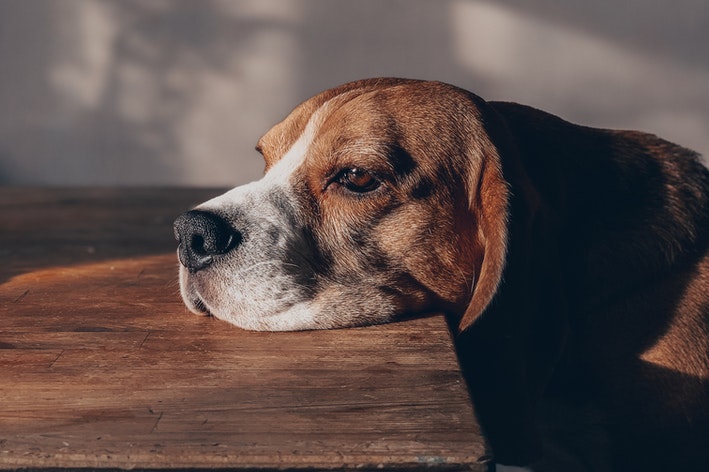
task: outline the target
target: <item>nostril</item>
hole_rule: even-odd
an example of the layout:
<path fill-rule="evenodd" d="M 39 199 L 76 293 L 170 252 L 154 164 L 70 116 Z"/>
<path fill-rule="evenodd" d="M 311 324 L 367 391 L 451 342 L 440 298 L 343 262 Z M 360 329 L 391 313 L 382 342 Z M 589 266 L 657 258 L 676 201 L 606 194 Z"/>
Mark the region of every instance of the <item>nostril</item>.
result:
<path fill-rule="evenodd" d="M 195 234 L 190 242 L 190 247 L 192 251 L 196 254 L 201 255 L 205 255 L 210 254 L 205 247 L 205 241 L 202 235 L 198 234 Z"/>
<path fill-rule="evenodd" d="M 242 237 L 229 223 L 219 216 L 209 212 L 197 210 L 192 210 L 179 216 L 174 224 L 175 235 L 180 244 L 178 252 L 181 263 L 191 271 L 195 271 L 205 268 L 213 262 L 215 256 L 227 253 L 240 244 Z"/>
<path fill-rule="evenodd" d="M 202 228 L 206 231 L 202 233 L 197 233 L 193 235 L 190 244 L 195 253 L 202 255 L 214 255 L 227 253 L 234 247 L 234 243 L 237 242 L 237 233 L 230 228 L 210 228 Z"/>

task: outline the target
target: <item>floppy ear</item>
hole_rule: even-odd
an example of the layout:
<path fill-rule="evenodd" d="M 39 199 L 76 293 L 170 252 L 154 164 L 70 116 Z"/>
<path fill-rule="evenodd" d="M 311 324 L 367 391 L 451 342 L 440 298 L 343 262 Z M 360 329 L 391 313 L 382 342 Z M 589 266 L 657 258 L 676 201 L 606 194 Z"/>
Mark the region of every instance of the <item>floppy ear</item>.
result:
<path fill-rule="evenodd" d="M 494 297 L 502 280 L 506 260 L 508 236 L 509 210 L 509 187 L 503 175 L 501 160 L 497 150 L 486 137 L 477 143 L 475 160 L 481 160 L 477 172 L 471 172 L 470 181 L 468 187 L 468 204 L 477 224 L 477 234 L 478 246 L 482 251 L 482 259 L 478 268 L 472 296 L 459 324 L 459 332 L 466 330 L 486 309 Z"/>

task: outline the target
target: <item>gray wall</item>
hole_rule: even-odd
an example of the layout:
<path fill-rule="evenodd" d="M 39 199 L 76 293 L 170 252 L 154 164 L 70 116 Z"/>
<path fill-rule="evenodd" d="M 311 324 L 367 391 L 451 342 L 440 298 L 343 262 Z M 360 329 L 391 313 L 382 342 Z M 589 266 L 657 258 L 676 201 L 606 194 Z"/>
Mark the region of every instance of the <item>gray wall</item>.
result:
<path fill-rule="evenodd" d="M 0 0 L 0 184 L 166 184 L 231 186 L 257 178 L 264 167 L 253 148 L 258 137 L 299 102 L 322 89 L 358 78 L 389 75 L 444 80 L 474 91 L 485 98 L 518 101 L 542 108 L 571 120 L 591 125 L 648 130 L 709 156 L 709 11 L 705 0 L 557 0 L 209 0 Z"/>

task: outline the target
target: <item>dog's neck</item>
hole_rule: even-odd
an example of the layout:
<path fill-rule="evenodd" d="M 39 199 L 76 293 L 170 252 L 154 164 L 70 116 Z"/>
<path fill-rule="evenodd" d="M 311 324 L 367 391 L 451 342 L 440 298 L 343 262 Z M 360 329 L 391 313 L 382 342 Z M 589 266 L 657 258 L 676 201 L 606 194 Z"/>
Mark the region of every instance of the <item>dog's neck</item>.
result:
<path fill-rule="evenodd" d="M 562 261 L 567 276 L 585 278 L 574 285 L 583 291 L 581 298 L 592 304 L 600 303 L 648 282 L 649 277 L 665 273 L 703 249 L 709 242 L 709 192 L 697 190 L 708 188 L 709 172 L 698 160 L 696 154 L 652 135 L 637 132 L 621 134 L 617 131 L 593 129 L 575 125 L 543 112 L 519 105 L 506 103 L 492 103 L 493 107 L 503 118 L 513 137 L 523 171 L 541 201 L 535 217 L 542 218 L 549 231 L 555 233 L 566 260 Z M 618 267 L 617 260 L 627 261 L 622 268 Z M 530 114 L 536 114 L 534 121 L 529 119 Z M 623 156 L 622 160 L 609 158 Z"/>

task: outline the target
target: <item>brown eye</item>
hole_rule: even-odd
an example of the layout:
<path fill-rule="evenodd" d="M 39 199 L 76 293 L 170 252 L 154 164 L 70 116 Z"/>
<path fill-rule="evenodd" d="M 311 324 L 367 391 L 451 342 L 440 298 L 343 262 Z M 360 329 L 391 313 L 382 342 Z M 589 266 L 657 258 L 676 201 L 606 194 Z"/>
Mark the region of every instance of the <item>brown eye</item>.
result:
<path fill-rule="evenodd" d="M 340 184 L 348 190 L 358 193 L 365 193 L 374 190 L 379 187 L 380 183 L 372 174 L 361 168 L 352 168 L 346 170 L 341 173 L 337 180 Z"/>

